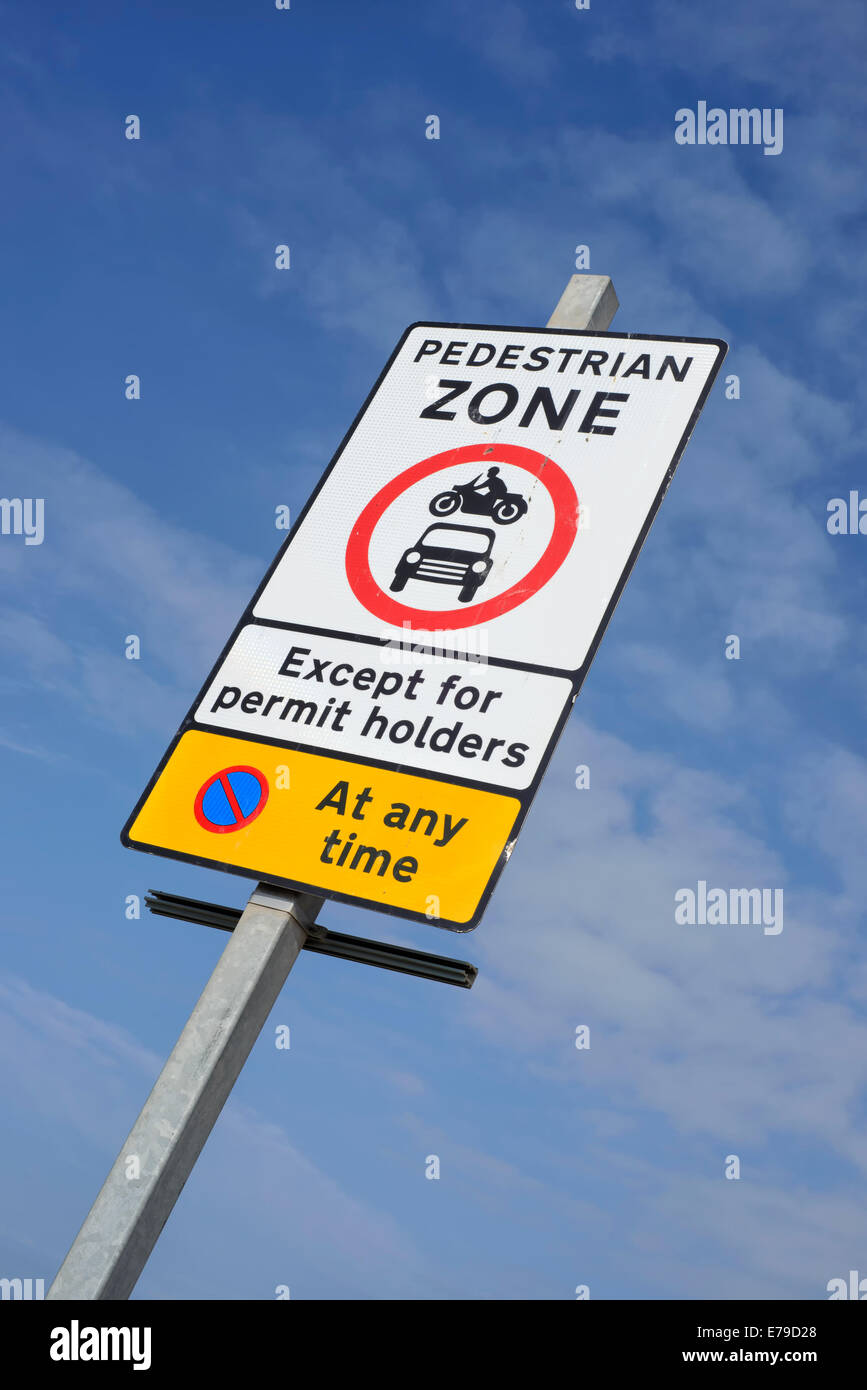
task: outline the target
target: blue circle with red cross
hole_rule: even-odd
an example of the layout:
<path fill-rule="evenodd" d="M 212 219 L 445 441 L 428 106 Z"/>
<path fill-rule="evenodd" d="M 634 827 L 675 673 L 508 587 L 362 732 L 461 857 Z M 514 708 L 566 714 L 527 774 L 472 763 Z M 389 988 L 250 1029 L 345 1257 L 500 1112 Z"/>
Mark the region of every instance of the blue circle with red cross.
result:
<path fill-rule="evenodd" d="M 210 777 L 199 790 L 195 800 L 194 811 L 198 823 L 206 830 L 216 833 L 229 833 L 245 827 L 258 817 L 267 802 L 269 789 L 267 781 L 260 772 L 250 766 L 235 766 L 224 769 Z"/>

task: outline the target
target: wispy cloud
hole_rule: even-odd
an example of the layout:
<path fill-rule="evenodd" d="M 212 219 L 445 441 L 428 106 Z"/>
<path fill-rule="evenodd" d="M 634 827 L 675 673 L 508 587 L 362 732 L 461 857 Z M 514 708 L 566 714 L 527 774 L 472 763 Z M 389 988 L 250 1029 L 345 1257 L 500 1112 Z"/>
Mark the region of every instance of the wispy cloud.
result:
<path fill-rule="evenodd" d="M 293 1298 L 319 1297 L 326 1288 L 333 1297 L 424 1297 L 431 1286 L 431 1271 L 392 1217 L 349 1192 L 304 1155 L 280 1126 L 260 1115 L 253 1107 L 230 1101 L 137 1289 L 136 1297 L 198 1298 L 208 1296 L 276 1298 L 277 1284 L 288 1284 Z M 62 1224 L 50 1232 L 38 1221 L 41 1256 L 55 1267 L 39 1275 L 51 1278 L 98 1188 L 94 1179 L 108 1170 L 162 1062 L 127 1032 L 7 974 L 0 977 L 0 1050 L 17 1063 L 0 1074 L 0 1095 L 6 1115 L 24 1110 L 37 1134 L 63 1134 L 63 1140 L 36 1148 L 29 1183 L 44 1161 L 43 1182 L 50 1183 L 50 1167 L 61 1161 L 73 1179 L 66 1185 Z M 6 1268 L 6 1250 L 25 1248 L 32 1237 L 32 1213 L 23 1210 L 6 1178 L 0 1262 Z M 222 1215 L 218 1232 L 211 1217 L 216 1207 Z"/>

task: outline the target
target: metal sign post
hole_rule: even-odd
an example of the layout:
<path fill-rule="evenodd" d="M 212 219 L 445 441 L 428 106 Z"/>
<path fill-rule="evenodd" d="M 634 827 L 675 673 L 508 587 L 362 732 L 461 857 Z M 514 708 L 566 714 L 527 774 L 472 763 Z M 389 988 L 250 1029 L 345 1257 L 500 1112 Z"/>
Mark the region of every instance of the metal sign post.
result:
<path fill-rule="evenodd" d="M 46 1296 L 58 1300 L 107 1300 L 128 1298 L 303 945 L 307 926 L 314 922 L 322 899 L 276 892 L 263 884 L 253 893 L 200 998 Z"/>
<path fill-rule="evenodd" d="M 323 898 L 260 883 L 250 898 L 206 986 L 46 1296 L 54 1300 L 107 1300 L 128 1298 L 314 923 Z M 606 330 L 618 305 L 609 277 L 576 275 L 571 279 L 550 322 L 550 327 Z M 245 800 L 252 790 L 232 767 L 203 787 L 198 815 L 253 820 L 254 804 Z"/>

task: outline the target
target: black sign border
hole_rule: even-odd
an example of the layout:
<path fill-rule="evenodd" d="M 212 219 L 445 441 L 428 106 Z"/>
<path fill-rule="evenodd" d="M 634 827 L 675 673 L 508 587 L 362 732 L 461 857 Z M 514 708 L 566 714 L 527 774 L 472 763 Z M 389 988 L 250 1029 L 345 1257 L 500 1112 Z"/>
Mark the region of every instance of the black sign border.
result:
<path fill-rule="evenodd" d="M 598 648 L 727 353 L 729 344 L 720 339 L 590 330 L 419 321 L 406 328 L 332 458 L 266 572 L 121 831 L 120 840 L 125 847 L 225 872 L 254 881 L 266 881 L 293 891 L 314 894 L 327 899 L 464 934 L 478 926 L 517 839 Z M 507 795 L 520 802 L 520 808 L 509 834 L 509 839 L 491 873 L 471 918 L 465 922 L 429 918 L 424 914 L 295 880 L 131 840 L 129 831 L 183 735 L 191 729 L 230 736 L 232 732 L 196 722 L 195 712 L 242 629 L 251 624 L 277 627 L 370 642 L 383 648 L 396 647 L 392 641 L 259 619 L 253 616 L 255 606 L 412 332 L 418 329 L 445 329 L 473 332 L 502 332 L 627 341 L 716 346 L 718 353 L 599 625 L 584 662 L 575 672 L 492 658 L 489 663 L 570 679 L 573 685 L 530 786 L 523 790 L 494 788 L 457 775 L 412 769 L 411 775 L 490 791 L 492 795 Z M 340 760 L 410 773 L 404 765 L 339 753 Z M 284 745 L 283 739 L 246 733 L 238 736 L 256 742 Z M 311 747 L 285 742 L 286 748 L 315 753 Z M 322 750 L 326 756 L 337 756 L 333 750 Z M 471 658 L 465 658 L 468 665 L 478 664 Z"/>

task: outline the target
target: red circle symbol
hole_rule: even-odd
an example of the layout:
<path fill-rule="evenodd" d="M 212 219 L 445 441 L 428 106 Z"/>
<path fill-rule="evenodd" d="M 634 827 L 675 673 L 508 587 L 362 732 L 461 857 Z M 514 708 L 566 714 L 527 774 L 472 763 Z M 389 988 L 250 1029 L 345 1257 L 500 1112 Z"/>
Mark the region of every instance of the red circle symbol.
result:
<path fill-rule="evenodd" d="M 255 768 L 239 765 L 224 769 L 210 777 L 198 791 L 194 806 L 195 817 L 202 828 L 214 833 L 231 833 L 247 826 L 260 815 L 268 799 L 269 789 L 266 778 Z"/>
<path fill-rule="evenodd" d="M 453 629 L 473 626 L 506 613 L 531 597 L 555 574 L 571 549 L 578 527 L 578 499 L 571 481 L 565 472 L 548 457 L 525 446 L 477 444 L 444 451 L 415 464 L 385 485 L 364 508 L 353 529 L 347 546 L 345 563 L 347 578 L 355 597 L 374 616 L 398 627 L 407 622 L 426 628 L 440 626 L 445 618 Z M 373 531 L 389 505 L 413 485 L 442 470 L 474 462 L 489 462 L 491 458 L 519 467 L 541 481 L 547 489 L 554 508 L 555 520 L 553 532 L 544 553 L 525 577 L 497 596 L 468 608 L 449 610 L 425 610 L 402 605 L 384 592 L 374 578 L 370 568 L 369 551 Z"/>

